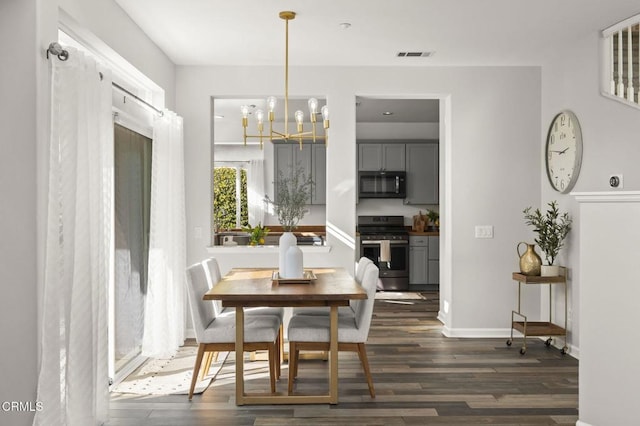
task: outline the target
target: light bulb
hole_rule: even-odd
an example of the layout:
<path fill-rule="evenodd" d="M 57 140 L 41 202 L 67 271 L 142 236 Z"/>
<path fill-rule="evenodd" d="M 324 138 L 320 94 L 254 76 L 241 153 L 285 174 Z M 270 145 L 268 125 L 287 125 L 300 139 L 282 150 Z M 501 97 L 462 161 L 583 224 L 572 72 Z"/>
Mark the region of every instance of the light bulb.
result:
<path fill-rule="evenodd" d="M 329 118 L 329 109 L 327 105 L 324 105 L 321 109 L 322 117 L 323 115 L 323 120 L 328 120 Z"/>
<path fill-rule="evenodd" d="M 310 98 L 308 101 L 308 105 L 310 114 L 313 115 L 317 113 L 318 101 L 316 98 Z"/>
<path fill-rule="evenodd" d="M 301 110 L 297 110 L 295 113 L 295 119 L 298 124 L 302 124 L 304 120 L 304 114 Z"/>
<path fill-rule="evenodd" d="M 242 105 L 240 109 L 241 109 L 242 117 L 246 119 L 247 118 L 249 113 L 249 109 L 248 105 Z"/>
<path fill-rule="evenodd" d="M 258 109 L 255 113 L 258 124 L 262 124 L 264 120 L 264 112 L 262 109 Z"/>
<path fill-rule="evenodd" d="M 277 99 L 273 96 L 271 96 L 267 98 L 267 103 L 269 112 L 273 112 L 277 103 Z"/>

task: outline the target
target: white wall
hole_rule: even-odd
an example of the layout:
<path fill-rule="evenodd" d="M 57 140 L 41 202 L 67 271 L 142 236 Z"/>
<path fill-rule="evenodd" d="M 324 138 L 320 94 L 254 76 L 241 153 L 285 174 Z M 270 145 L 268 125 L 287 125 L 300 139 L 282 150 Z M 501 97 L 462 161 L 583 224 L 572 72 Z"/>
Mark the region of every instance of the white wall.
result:
<path fill-rule="evenodd" d="M 327 223 L 330 229 L 336 229 L 349 237 L 345 243 L 330 233 L 328 239 L 333 248 L 328 255 L 334 264 L 352 268 L 354 257 L 353 239 L 355 232 L 356 208 L 355 203 L 356 149 L 355 96 L 382 96 L 448 98 L 451 106 L 451 129 L 440 130 L 451 135 L 449 151 L 451 156 L 445 159 L 451 178 L 451 209 L 444 218 L 442 232 L 444 238 L 449 238 L 452 249 L 452 287 L 442 291 L 452 308 L 444 317 L 449 333 L 469 335 L 503 335 L 508 330 L 511 310 L 515 307 L 517 287 L 511 283 L 511 272 L 517 268 L 516 243 L 531 237 L 521 218 L 522 208 L 540 203 L 540 70 L 536 67 L 471 67 L 449 68 L 290 68 L 290 93 L 294 96 L 313 94 L 325 95 L 332 112 L 330 139 L 327 153 L 328 173 Z M 185 153 L 188 166 L 186 179 L 187 190 L 188 260 L 191 264 L 207 257 L 208 238 L 194 239 L 194 228 L 199 227 L 210 232 L 210 166 L 211 150 L 210 97 L 262 96 L 282 89 L 281 67 L 177 67 L 177 109 L 185 118 Z M 476 224 L 495 225 L 495 239 L 481 240 L 473 238 Z M 301 83 L 295 75 L 305 75 Z"/>
<path fill-rule="evenodd" d="M 37 319 L 36 302 L 37 295 L 36 240 L 36 148 L 37 144 L 36 65 L 35 44 L 36 0 L 5 0 L 0 3 L 0 38 L 12 51 L 0 64 L 0 130 L 2 128 L 0 164 L 0 224 L 2 239 L 0 246 L 0 273 L 3 294 L 0 298 L 0 338 L 4 349 L 0 354 L 0 370 L 2 374 L 2 384 L 0 388 L 0 402 L 10 401 L 35 402 L 37 373 L 36 336 Z M 31 424 L 33 413 L 9 412 L 2 410 L 0 414 L 0 424 L 23 425 Z"/>
<path fill-rule="evenodd" d="M 580 121 L 584 143 L 582 169 L 574 191 L 608 191 L 608 176 L 614 173 L 624 173 L 624 191 L 640 190 L 640 168 L 636 165 L 640 154 L 638 139 L 640 132 L 640 111 L 611 100 L 600 95 L 600 42 L 599 31 L 614 22 L 605 22 L 583 36 L 573 40 L 567 40 L 567 45 L 558 47 L 558 55 L 551 56 L 543 67 L 542 114 L 541 133 L 546 134 L 548 124 L 561 109 L 572 109 Z M 597 226 L 607 234 L 615 219 L 601 223 L 584 223 L 577 203 L 573 195 L 562 195 L 552 190 L 542 168 L 541 181 L 543 203 L 556 199 L 562 209 L 570 212 L 574 219 L 574 229 L 570 234 L 567 246 L 561 253 L 560 262 L 570 267 L 569 296 L 569 305 L 572 310 L 572 320 L 570 324 L 570 342 L 580 348 L 580 419 L 588 423 L 595 418 L 613 419 L 618 409 L 615 404 L 604 404 L 599 396 L 586 389 L 600 378 L 599 372 L 601 365 L 612 365 L 611 377 L 628 377 L 632 361 L 619 360 L 613 363 L 608 352 L 586 353 L 593 348 L 586 347 L 591 329 L 582 329 L 592 320 L 591 315 L 607 320 L 606 324 L 617 330 L 633 322 L 625 318 L 631 311 L 620 312 L 616 306 L 600 303 L 598 292 L 581 293 L 589 285 L 605 286 L 609 289 L 617 277 L 612 277 L 604 282 L 594 282 L 592 277 L 582 275 L 597 259 L 585 259 L 581 250 L 586 244 L 580 240 L 589 226 Z M 608 392 L 615 387 L 617 395 L 625 395 L 636 391 L 624 382 L 597 384 L 603 392 Z M 599 313 L 583 311 L 584 307 L 595 303 L 599 306 Z M 626 241 L 637 240 L 633 228 L 628 228 Z M 634 349 L 624 342 L 624 352 L 633 353 Z M 634 284 L 623 280 L 615 284 L 624 286 Z M 611 322 L 607 319 L 622 315 L 619 321 Z M 583 368 L 584 362 L 589 362 L 593 368 Z M 545 145 L 542 137 L 541 156 Z M 556 313 L 562 307 L 555 305 Z M 594 425 L 606 423 L 594 421 Z M 607 268 L 605 263 L 598 267 Z"/>
<path fill-rule="evenodd" d="M 629 426 L 638 424 L 637 405 L 637 380 L 640 375 L 640 365 L 637 361 L 637 355 L 640 350 L 640 341 L 636 338 L 640 312 L 638 308 L 640 289 L 635 271 L 640 253 L 637 242 L 640 238 L 640 193 L 636 191 L 633 196 L 617 197 L 617 193 L 600 194 L 595 197 L 582 197 L 580 208 L 581 221 L 584 227 L 580 229 L 581 277 L 580 285 L 582 289 L 579 300 L 583 316 L 580 329 L 581 353 L 579 369 L 579 418 L 583 425 L 606 425 Z M 606 232 L 602 230 L 602 223 L 606 223 Z"/>

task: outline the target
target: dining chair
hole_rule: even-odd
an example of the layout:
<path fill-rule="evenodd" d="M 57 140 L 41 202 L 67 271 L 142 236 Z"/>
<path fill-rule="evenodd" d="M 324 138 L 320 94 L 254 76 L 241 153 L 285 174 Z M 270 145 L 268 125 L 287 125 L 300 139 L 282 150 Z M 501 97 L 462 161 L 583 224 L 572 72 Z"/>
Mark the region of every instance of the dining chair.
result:
<path fill-rule="evenodd" d="M 366 345 L 372 318 L 375 299 L 376 287 L 379 276 L 379 269 L 374 263 L 366 265 L 361 284 L 367 293 L 367 299 L 356 306 L 356 311 L 352 317 L 348 316 L 338 317 L 338 350 L 357 352 L 366 377 L 371 397 L 375 399 L 375 392 L 366 352 Z M 289 369 L 288 392 L 291 393 L 293 389 L 293 382 L 297 376 L 300 351 L 328 351 L 330 338 L 330 315 L 298 315 L 291 318 L 288 328 L 289 350 Z"/>
<path fill-rule="evenodd" d="M 188 398 L 191 400 L 205 353 L 223 351 L 235 351 L 235 316 L 216 316 L 213 304 L 209 301 L 203 300 L 203 296 L 209 289 L 205 269 L 201 262 L 188 267 L 186 273 L 187 293 L 198 349 Z M 269 368 L 271 392 L 275 394 L 275 381 L 278 374 L 280 358 L 278 349 L 280 337 L 279 331 L 282 323 L 276 315 L 252 315 L 245 318 L 244 325 L 245 351 L 267 350 L 269 355 Z"/>
<path fill-rule="evenodd" d="M 298 315 L 329 315 L 331 309 L 327 307 L 299 307 L 297 308 L 293 308 L 292 313 L 293 316 Z M 373 264 L 373 261 L 366 257 L 361 257 L 356 265 L 355 276 L 355 280 L 360 284 L 362 284 L 362 280 L 364 276 L 364 271 L 369 264 Z M 355 314 L 357 307 L 364 300 L 350 300 L 349 306 L 343 307 L 342 306 L 338 308 L 338 315 L 351 317 Z"/>
<path fill-rule="evenodd" d="M 250 308 L 244 308 L 245 317 L 256 315 L 273 315 L 279 318 L 281 325 L 279 332 L 280 343 L 279 352 L 279 360 L 284 359 L 284 334 L 282 325 L 284 322 L 284 308 L 280 307 L 252 307 Z M 215 257 L 210 257 L 202 262 L 207 276 L 208 284 L 210 289 L 214 287 L 222 278 L 219 265 Z M 235 316 L 235 308 L 229 308 L 223 307 L 220 300 L 213 301 L 216 316 Z M 206 371 L 207 371 L 215 354 L 211 353 L 207 357 L 206 362 Z M 279 377 L 280 364 L 277 365 L 277 372 Z M 217 352 L 214 357 L 217 359 Z"/>

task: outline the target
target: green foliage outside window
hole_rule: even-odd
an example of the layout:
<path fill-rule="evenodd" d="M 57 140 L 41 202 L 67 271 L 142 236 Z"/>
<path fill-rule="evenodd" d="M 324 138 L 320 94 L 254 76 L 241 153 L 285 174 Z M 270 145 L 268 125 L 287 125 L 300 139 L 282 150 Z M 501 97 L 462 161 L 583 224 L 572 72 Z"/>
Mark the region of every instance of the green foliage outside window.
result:
<path fill-rule="evenodd" d="M 247 177 L 246 170 L 233 167 L 216 167 L 214 170 L 214 222 L 217 229 L 236 229 L 248 225 Z M 240 170 L 240 194 L 239 201 L 236 193 L 236 181 L 237 175 L 236 170 Z M 238 200 L 240 203 L 240 221 L 236 216 Z"/>

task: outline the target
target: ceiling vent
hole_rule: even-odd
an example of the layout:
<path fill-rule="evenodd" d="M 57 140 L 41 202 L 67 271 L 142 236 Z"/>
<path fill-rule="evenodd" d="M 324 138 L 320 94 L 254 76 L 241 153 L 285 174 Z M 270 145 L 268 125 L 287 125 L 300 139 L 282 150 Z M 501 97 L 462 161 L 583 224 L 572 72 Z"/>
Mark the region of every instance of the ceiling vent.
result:
<path fill-rule="evenodd" d="M 428 57 L 432 56 L 434 52 L 398 52 L 396 56 L 399 57 Z"/>

